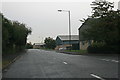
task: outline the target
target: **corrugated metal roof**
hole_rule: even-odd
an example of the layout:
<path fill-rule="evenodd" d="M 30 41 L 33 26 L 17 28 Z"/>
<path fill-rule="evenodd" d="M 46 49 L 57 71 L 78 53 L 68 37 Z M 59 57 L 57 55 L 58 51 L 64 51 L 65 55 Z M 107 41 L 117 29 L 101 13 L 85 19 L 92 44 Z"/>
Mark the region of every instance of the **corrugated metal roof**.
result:
<path fill-rule="evenodd" d="M 69 40 L 69 35 L 59 35 L 58 37 L 62 40 Z M 79 35 L 71 35 L 71 40 L 79 40 Z"/>

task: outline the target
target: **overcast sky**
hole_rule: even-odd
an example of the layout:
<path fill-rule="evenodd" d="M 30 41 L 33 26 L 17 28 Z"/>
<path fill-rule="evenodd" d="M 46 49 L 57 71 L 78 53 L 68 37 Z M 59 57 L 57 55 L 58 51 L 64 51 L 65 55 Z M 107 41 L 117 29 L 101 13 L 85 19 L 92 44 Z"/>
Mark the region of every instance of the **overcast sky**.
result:
<path fill-rule="evenodd" d="M 48 2 L 48 0 L 43 0 L 45 1 L 39 0 L 32 0 L 24 2 L 26 1 L 25 0 L 21 2 L 21 0 L 11 0 L 11 2 L 7 0 L 3 0 L 2 5 L 2 12 L 4 15 L 6 17 L 11 20 L 17 20 L 17 21 L 25 23 L 27 26 L 32 28 L 32 34 L 28 36 L 28 42 L 36 43 L 43 42 L 43 39 L 44 41 L 45 37 L 49 37 L 56 38 L 57 35 L 67 35 L 68 33 L 68 13 L 66 12 L 61 12 L 61 13 L 56 10 L 60 9 L 65 10 L 70 10 L 71 12 L 71 22 L 72 34 L 77 34 L 78 36 L 78 29 L 82 23 L 79 20 L 83 18 L 87 18 L 89 14 L 90 16 L 92 10 L 90 4 L 95 0 L 86 0 L 82 1 L 74 0 L 74 2 L 71 0 L 70 1 L 66 0 L 60 0 L 56 1 L 52 0 Z M 110 0 L 108 1 L 116 2 L 115 5 L 115 9 L 117 9 L 117 2 L 120 0 Z M 1 11 L 1 7 L 0 9 Z"/>

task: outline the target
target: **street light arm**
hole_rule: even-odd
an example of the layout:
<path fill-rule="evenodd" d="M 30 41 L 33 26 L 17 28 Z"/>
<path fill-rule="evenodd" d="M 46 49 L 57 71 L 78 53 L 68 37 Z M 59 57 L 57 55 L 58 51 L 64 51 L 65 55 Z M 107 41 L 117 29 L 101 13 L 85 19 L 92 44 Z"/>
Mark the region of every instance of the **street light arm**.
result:
<path fill-rule="evenodd" d="M 66 12 L 71 12 L 68 10 L 58 10 L 59 12 L 63 12 L 61 11 Z"/>

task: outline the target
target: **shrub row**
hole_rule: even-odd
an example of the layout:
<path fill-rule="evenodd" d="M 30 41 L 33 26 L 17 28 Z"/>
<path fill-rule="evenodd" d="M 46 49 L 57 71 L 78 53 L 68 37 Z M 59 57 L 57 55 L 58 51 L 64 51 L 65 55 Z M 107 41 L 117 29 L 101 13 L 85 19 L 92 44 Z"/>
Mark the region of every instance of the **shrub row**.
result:
<path fill-rule="evenodd" d="M 119 53 L 120 51 L 119 50 L 119 46 L 117 45 L 106 45 L 102 43 L 95 43 L 93 44 L 87 48 L 88 53 Z"/>
<path fill-rule="evenodd" d="M 26 44 L 27 38 L 28 35 L 31 34 L 32 30 L 31 32 L 31 28 L 26 27 L 26 24 L 18 22 L 19 21 L 12 21 L 8 19 L 5 17 L 3 16 L 5 15 L 0 14 L 0 15 L 2 18 L 2 52 L 3 54 L 10 53 L 14 53 L 19 51 L 24 50 Z"/>

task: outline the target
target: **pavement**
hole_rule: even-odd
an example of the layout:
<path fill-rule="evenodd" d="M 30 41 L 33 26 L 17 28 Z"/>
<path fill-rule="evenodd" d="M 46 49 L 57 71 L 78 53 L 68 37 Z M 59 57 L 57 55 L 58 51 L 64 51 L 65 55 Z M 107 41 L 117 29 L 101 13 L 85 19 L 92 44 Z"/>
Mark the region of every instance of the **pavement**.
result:
<path fill-rule="evenodd" d="M 113 80 L 112 78 L 118 78 L 118 62 L 119 64 L 118 56 L 104 56 L 102 53 L 102 56 L 94 55 L 72 55 L 60 53 L 54 51 L 50 51 L 35 49 L 29 49 L 26 54 L 23 55 L 11 65 L 3 72 L 3 79 L 6 78 L 33 78 L 31 79 L 38 78 L 89 78 L 101 80 L 108 80 L 108 78 L 111 78 Z"/>

